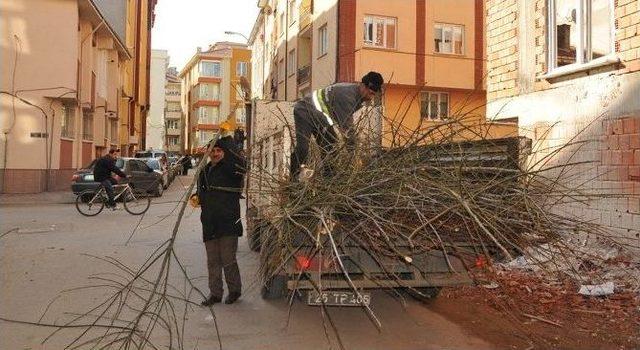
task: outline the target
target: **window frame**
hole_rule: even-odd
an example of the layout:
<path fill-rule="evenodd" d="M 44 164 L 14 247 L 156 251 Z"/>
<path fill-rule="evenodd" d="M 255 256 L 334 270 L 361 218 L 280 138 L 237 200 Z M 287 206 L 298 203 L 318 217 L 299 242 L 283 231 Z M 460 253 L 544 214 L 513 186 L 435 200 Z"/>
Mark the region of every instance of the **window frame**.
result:
<path fill-rule="evenodd" d="M 420 121 L 441 121 L 450 118 L 451 102 L 451 93 L 444 91 L 421 91 L 420 96 Z M 437 95 L 437 102 L 436 102 L 438 110 L 436 114 L 438 116 L 435 118 L 431 118 L 430 115 L 431 104 L 430 103 L 431 99 L 431 95 Z M 442 95 L 447 95 L 447 108 L 446 115 L 442 117 L 440 109 L 442 103 L 441 99 Z M 422 114 L 422 103 L 425 101 L 424 96 L 426 96 L 427 110 L 425 115 Z"/>
<path fill-rule="evenodd" d="M 445 55 L 466 56 L 466 29 L 465 25 L 461 24 L 450 23 L 444 22 L 434 22 L 433 27 L 433 42 L 435 45 L 435 32 L 436 26 L 441 26 L 443 29 L 443 37 L 444 35 L 444 27 L 450 27 L 452 35 L 451 52 L 446 52 L 436 51 L 435 46 L 436 45 L 432 46 L 434 55 Z M 461 29 L 462 42 L 461 53 L 456 53 L 455 50 L 453 38 L 453 27 L 460 27 Z"/>
<path fill-rule="evenodd" d="M 327 23 L 325 23 L 318 28 L 318 54 L 317 58 L 320 58 L 328 54 L 329 41 L 328 34 L 328 27 Z M 323 34 L 324 31 L 324 36 Z"/>
<path fill-rule="evenodd" d="M 364 17 L 363 24 L 367 25 L 369 19 L 373 25 L 373 30 L 379 23 L 375 22 L 380 20 L 384 21 L 383 23 L 383 42 L 382 46 L 376 45 L 373 35 L 370 43 L 365 38 L 367 34 L 367 30 L 363 30 L 363 46 L 373 48 L 391 50 L 398 50 L 398 17 L 387 16 L 367 14 Z M 394 25 L 395 29 L 394 38 L 394 47 L 389 47 L 387 43 L 387 20 L 393 20 Z"/>
<path fill-rule="evenodd" d="M 214 60 L 200 60 L 198 64 L 198 76 L 200 77 L 221 78 L 223 74 L 222 73 L 222 65 L 220 61 Z M 217 70 L 218 75 L 215 75 L 215 68 L 214 71 L 214 75 L 205 75 L 203 72 L 203 64 L 205 63 L 211 63 L 215 65 L 217 65 L 218 69 Z"/>
<path fill-rule="evenodd" d="M 547 62 L 546 73 L 539 78 L 545 79 L 589 69 L 600 66 L 620 62 L 616 56 L 615 45 L 615 4 L 614 0 L 607 0 L 611 15 L 609 19 L 609 36 L 610 42 L 609 53 L 602 56 L 596 59 L 586 60 L 586 53 L 591 53 L 591 23 L 591 0 L 573 0 L 577 3 L 576 14 L 576 24 L 578 31 L 578 45 L 576 48 L 576 62 L 562 66 L 557 66 L 557 37 L 556 14 L 556 0 L 547 0 L 546 28 Z M 584 13 L 588 13 L 584 19 Z"/>
<path fill-rule="evenodd" d="M 278 61 L 278 83 L 283 83 L 286 78 L 286 66 L 284 62 L 284 58 L 283 58 Z"/>
<path fill-rule="evenodd" d="M 288 72 L 287 76 L 290 77 L 294 76 L 297 71 L 297 52 L 295 48 L 293 48 L 288 52 L 287 57 L 287 72 Z"/>
<path fill-rule="evenodd" d="M 248 75 L 248 62 L 242 61 L 238 61 L 240 62 L 236 62 L 236 76 L 241 77 L 247 77 Z M 244 66 L 244 70 L 243 68 Z"/>
<path fill-rule="evenodd" d="M 74 139 L 75 129 L 75 122 L 76 110 L 75 106 L 70 103 L 62 102 L 62 111 L 63 115 L 61 119 L 61 137 L 67 139 Z"/>
<path fill-rule="evenodd" d="M 289 27 L 293 26 L 296 22 L 298 15 L 298 7 L 296 4 L 296 0 L 288 0 L 287 7 Z"/>

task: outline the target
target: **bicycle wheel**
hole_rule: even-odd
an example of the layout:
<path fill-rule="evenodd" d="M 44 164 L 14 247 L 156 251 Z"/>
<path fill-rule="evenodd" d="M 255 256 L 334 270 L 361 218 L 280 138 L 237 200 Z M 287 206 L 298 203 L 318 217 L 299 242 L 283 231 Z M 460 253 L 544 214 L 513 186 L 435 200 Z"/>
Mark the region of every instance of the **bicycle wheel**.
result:
<path fill-rule="evenodd" d="M 102 189 L 97 192 L 97 193 L 93 190 L 86 190 L 80 193 L 76 198 L 75 205 L 77 209 L 82 215 L 87 216 L 94 216 L 99 214 L 103 209 L 107 200 Z"/>
<path fill-rule="evenodd" d="M 133 215 L 141 215 L 145 213 L 150 207 L 151 199 L 149 196 L 144 196 L 140 193 L 134 194 L 133 190 L 129 188 L 126 193 L 123 197 L 123 203 L 125 210 L 129 213 Z"/>

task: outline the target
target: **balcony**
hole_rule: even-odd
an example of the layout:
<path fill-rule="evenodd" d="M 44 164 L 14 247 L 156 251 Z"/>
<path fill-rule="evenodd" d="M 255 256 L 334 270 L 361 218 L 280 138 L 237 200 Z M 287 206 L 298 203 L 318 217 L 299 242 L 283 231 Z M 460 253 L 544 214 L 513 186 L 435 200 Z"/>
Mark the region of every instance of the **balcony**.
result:
<path fill-rule="evenodd" d="M 175 95 L 167 93 L 165 96 L 165 100 L 171 102 L 180 102 L 181 98 L 180 94 L 179 93 Z"/>
<path fill-rule="evenodd" d="M 170 119 L 181 119 L 182 115 L 182 112 L 180 111 L 174 111 L 166 110 L 165 108 L 165 118 Z"/>
<path fill-rule="evenodd" d="M 305 67 L 298 68 L 297 75 L 297 83 L 298 85 L 302 85 L 310 81 L 311 75 L 311 66 L 303 66 Z"/>
<path fill-rule="evenodd" d="M 169 128 L 167 129 L 166 130 L 166 135 L 179 136 L 180 136 L 181 132 L 181 130 L 179 129 L 173 129 Z"/>

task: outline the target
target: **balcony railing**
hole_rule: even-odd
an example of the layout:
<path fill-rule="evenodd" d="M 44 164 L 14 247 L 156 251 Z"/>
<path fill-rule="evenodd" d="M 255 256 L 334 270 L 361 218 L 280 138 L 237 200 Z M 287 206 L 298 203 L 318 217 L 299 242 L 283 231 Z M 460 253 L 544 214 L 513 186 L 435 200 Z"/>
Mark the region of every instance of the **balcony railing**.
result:
<path fill-rule="evenodd" d="M 311 66 L 306 66 L 299 68 L 297 74 L 297 81 L 298 85 L 301 85 L 309 81 L 310 81 L 311 75 Z"/>

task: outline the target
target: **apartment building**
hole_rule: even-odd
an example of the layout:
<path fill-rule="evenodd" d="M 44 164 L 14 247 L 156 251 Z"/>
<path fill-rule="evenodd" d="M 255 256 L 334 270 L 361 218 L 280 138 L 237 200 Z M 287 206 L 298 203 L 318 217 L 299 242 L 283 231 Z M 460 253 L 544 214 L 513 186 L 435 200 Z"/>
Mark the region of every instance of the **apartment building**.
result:
<path fill-rule="evenodd" d="M 487 113 L 489 117 L 499 120 L 507 118 L 518 120 L 520 134 L 532 138 L 535 146 L 534 161 L 549 156 L 548 165 L 563 164 L 570 162 L 589 162 L 573 168 L 571 185 L 584 184 L 589 190 L 609 191 L 627 196 L 623 198 L 612 197 L 593 201 L 587 205 L 564 205 L 563 209 L 586 221 L 591 221 L 611 227 L 625 237 L 638 243 L 640 224 L 640 0 L 511 0 L 505 1 L 489 0 L 487 4 L 488 56 Z M 567 142 L 582 142 L 581 147 L 567 147 Z"/>
<path fill-rule="evenodd" d="M 176 67 L 168 67 L 165 82 L 165 94 L 164 98 L 165 104 L 164 114 L 165 132 L 164 148 L 167 152 L 177 154 L 177 153 L 184 154 L 183 142 L 184 138 L 183 132 L 184 130 L 184 116 L 181 105 L 181 82 L 178 77 L 178 73 Z"/>
<path fill-rule="evenodd" d="M 185 149 L 192 153 L 201 152 L 203 148 L 212 138 L 214 133 L 218 131 L 222 123 L 227 122 L 232 129 L 244 129 L 246 120 L 244 87 L 242 82 L 246 82 L 244 86 L 248 86 L 251 80 L 249 65 L 251 54 L 246 44 L 227 42 L 218 42 L 211 46 L 205 51 L 199 48 L 197 52 L 185 66 L 179 74 L 182 83 L 181 90 L 181 103 L 185 116 Z"/>
<path fill-rule="evenodd" d="M 169 62 L 169 58 L 167 50 L 151 50 L 151 57 L 150 80 L 150 105 L 148 118 L 146 120 L 146 147 L 154 149 L 165 149 L 165 140 L 166 132 L 165 128 L 166 92 L 166 83 L 167 69 Z"/>
<path fill-rule="evenodd" d="M 70 0 L 58 1 L 36 0 L 29 1 L 7 0 L 0 4 L 2 15 L 0 23 L 4 29 L 2 34 L 2 90 L 7 92 L 0 96 L 0 125 L 2 129 L 0 143 L 0 188 L 3 193 L 35 193 L 50 190 L 67 189 L 73 172 L 106 152 L 108 148 L 119 146 L 129 153 L 144 143 L 143 122 L 148 103 L 148 50 L 155 0 Z"/>
<path fill-rule="evenodd" d="M 483 80 L 485 51 L 483 22 L 484 0 L 418 0 L 414 1 L 356 0 L 262 0 L 257 3 L 261 11 L 255 23 L 249 40 L 252 50 L 252 97 L 292 101 L 318 88 L 337 82 L 355 82 L 370 70 L 381 72 L 387 82 L 383 99 L 384 126 L 387 130 L 401 124 L 409 130 L 434 126 L 455 115 L 469 114 L 474 123 L 485 124 L 484 109 L 486 98 Z M 512 126 L 496 123 L 491 128 L 495 136 L 502 136 L 515 132 Z"/>

